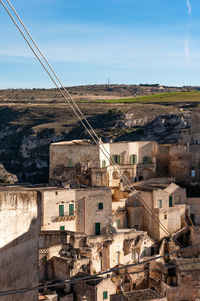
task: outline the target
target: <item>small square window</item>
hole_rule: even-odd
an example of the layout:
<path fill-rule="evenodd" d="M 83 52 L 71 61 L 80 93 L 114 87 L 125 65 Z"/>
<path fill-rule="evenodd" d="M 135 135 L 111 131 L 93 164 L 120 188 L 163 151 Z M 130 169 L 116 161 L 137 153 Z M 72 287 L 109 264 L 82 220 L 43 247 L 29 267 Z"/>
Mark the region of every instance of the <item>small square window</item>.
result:
<path fill-rule="evenodd" d="M 109 292 L 105 291 L 103 293 L 103 300 L 109 299 L 108 298 L 108 293 Z"/>
<path fill-rule="evenodd" d="M 73 164 L 72 159 L 68 159 L 67 162 L 67 167 L 73 167 Z"/>
<path fill-rule="evenodd" d="M 98 209 L 101 210 L 103 209 L 103 203 L 98 203 Z"/>
<path fill-rule="evenodd" d="M 60 226 L 60 231 L 64 231 L 65 230 L 65 226 Z"/>
<path fill-rule="evenodd" d="M 158 208 L 162 208 L 162 200 L 158 200 Z"/>

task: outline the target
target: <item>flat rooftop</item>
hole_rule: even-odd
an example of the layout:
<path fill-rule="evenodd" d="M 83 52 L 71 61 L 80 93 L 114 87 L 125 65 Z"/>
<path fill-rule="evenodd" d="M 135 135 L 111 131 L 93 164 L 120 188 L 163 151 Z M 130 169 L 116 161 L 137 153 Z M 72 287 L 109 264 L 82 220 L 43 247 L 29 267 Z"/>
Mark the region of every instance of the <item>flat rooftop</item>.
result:
<path fill-rule="evenodd" d="M 139 186 L 137 186 L 133 187 L 137 190 L 148 191 L 150 192 L 151 191 L 160 189 L 163 190 L 167 188 L 170 184 L 162 184 L 154 183 L 156 184 L 151 183 L 153 184 L 146 184 L 145 186 L 145 183 L 143 187 L 143 185 Z"/>
<path fill-rule="evenodd" d="M 71 191 L 69 190 L 76 191 L 82 191 L 87 190 L 85 191 L 92 190 L 90 191 L 105 190 L 110 190 L 110 188 L 108 187 L 85 187 L 71 188 L 67 188 L 55 186 L 49 186 L 31 185 L 22 185 L 18 184 L 20 185 L 5 185 L 0 186 L 0 191 L 64 191 L 66 190 Z"/>
<path fill-rule="evenodd" d="M 78 140 L 64 141 L 52 143 L 50 144 L 54 146 L 59 145 L 69 145 L 67 146 L 74 145 L 94 145 L 94 144 L 93 140 L 86 140 L 82 139 L 84 140 Z M 119 141 L 117 142 L 102 142 L 103 145 L 116 144 L 114 145 L 121 144 L 127 144 L 140 143 L 138 144 L 151 143 L 155 141 Z"/>
<path fill-rule="evenodd" d="M 54 146 L 59 145 L 65 145 L 70 146 L 79 145 L 83 146 L 90 145 L 94 145 L 93 141 L 91 140 L 73 140 L 69 141 L 63 141 L 50 144 Z"/>

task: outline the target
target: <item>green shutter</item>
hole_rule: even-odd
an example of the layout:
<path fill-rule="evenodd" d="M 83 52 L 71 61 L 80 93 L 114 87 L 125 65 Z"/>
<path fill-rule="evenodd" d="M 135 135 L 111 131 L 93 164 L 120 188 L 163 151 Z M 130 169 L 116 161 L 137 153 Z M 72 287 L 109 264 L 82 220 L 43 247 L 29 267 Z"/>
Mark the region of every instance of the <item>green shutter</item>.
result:
<path fill-rule="evenodd" d="M 121 165 L 119 164 L 121 163 L 120 160 L 121 162 L 120 158 L 121 160 L 120 155 L 117 155 L 117 164 Z"/>
<path fill-rule="evenodd" d="M 120 165 L 120 161 L 121 161 L 120 155 L 113 155 L 112 158 L 112 164 L 114 160 L 114 164 L 115 163 Z"/>
<path fill-rule="evenodd" d="M 59 216 L 64 216 L 64 205 L 59 205 Z"/>
<path fill-rule="evenodd" d="M 133 155 L 130 155 L 130 164 L 136 164 L 137 162 L 137 157 L 134 153 Z"/>
<path fill-rule="evenodd" d="M 143 163 L 151 163 L 151 157 L 147 156 L 144 156 L 143 159 Z"/>
<path fill-rule="evenodd" d="M 119 228 L 121 226 L 121 222 L 120 219 L 117 219 L 117 227 Z"/>
<path fill-rule="evenodd" d="M 64 231 L 65 230 L 65 226 L 60 226 L 60 231 Z"/>
<path fill-rule="evenodd" d="M 95 235 L 100 235 L 100 225 L 102 224 L 98 223 L 95 223 Z"/>
<path fill-rule="evenodd" d="M 103 203 L 98 203 L 98 209 L 101 210 L 103 209 Z"/>
<path fill-rule="evenodd" d="M 72 159 L 68 159 L 67 162 L 67 167 L 72 167 L 73 166 Z"/>
<path fill-rule="evenodd" d="M 69 204 L 69 215 L 72 216 L 74 215 L 74 204 Z"/>
<path fill-rule="evenodd" d="M 104 159 L 102 162 L 102 168 L 105 168 L 106 166 L 106 161 Z"/>
<path fill-rule="evenodd" d="M 109 299 L 108 298 L 108 293 L 109 292 L 105 291 L 103 293 L 103 300 Z"/>
<path fill-rule="evenodd" d="M 169 196 L 169 207 L 173 207 L 173 200 L 172 196 Z"/>

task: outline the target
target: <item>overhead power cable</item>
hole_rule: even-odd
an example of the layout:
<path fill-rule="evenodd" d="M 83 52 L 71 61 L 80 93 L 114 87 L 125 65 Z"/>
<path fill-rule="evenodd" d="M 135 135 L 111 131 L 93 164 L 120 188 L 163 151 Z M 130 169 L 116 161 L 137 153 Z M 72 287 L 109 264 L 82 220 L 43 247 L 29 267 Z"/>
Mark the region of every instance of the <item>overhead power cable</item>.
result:
<path fill-rule="evenodd" d="M 73 98 L 68 91 L 64 86 L 52 67 L 32 37 L 27 28 L 22 21 L 18 14 L 9 0 L 6 0 L 11 9 L 24 29 L 25 33 L 23 31 L 17 23 L 7 7 L 2 0 L 0 2 L 15 25 L 37 59 L 44 69 L 50 78 L 65 100 L 69 105 L 87 132 L 108 160 L 115 170 L 120 178 L 122 178 L 125 183 L 130 190 L 133 191 L 135 196 L 143 206 L 145 210 L 160 227 L 167 236 L 171 236 L 171 232 L 163 225 L 151 209 L 145 202 L 141 197 L 134 187 L 132 187 L 132 184 L 127 176 L 123 172 L 119 166 L 110 156 L 108 152 L 103 144 L 101 140 L 97 135 L 93 128 L 76 103 Z M 176 239 L 176 242 L 180 247 L 181 245 Z M 28 42 L 28 38 L 32 40 Z M 31 41 L 34 44 L 31 46 Z M 28 36 L 26 38 L 26 33 Z M 67 95 L 66 97 L 65 92 Z"/>
<path fill-rule="evenodd" d="M 113 272 L 116 272 L 129 268 L 145 264 L 159 259 L 166 258 L 174 254 L 181 253 L 186 250 L 195 248 L 196 247 L 200 246 L 200 242 L 191 246 L 185 247 L 168 253 L 164 255 L 162 255 L 145 260 L 137 263 L 129 264 L 125 265 L 121 267 L 116 267 L 103 272 L 97 273 L 97 274 L 80 277 L 71 279 L 70 280 L 62 281 L 58 283 L 40 286 L 36 286 L 31 288 L 26 288 L 15 290 L 6 291 L 2 291 L 0 292 L 0 296 L 15 295 L 15 294 L 28 293 L 26 292 L 42 289 L 58 287 L 63 285 L 76 283 L 82 281 L 94 280 L 95 278 L 100 279 L 102 278 L 100 277 Z M 134 272 L 130 272 L 133 273 L 137 273 L 138 271 Z M 145 269 L 144 272 L 146 271 Z"/>

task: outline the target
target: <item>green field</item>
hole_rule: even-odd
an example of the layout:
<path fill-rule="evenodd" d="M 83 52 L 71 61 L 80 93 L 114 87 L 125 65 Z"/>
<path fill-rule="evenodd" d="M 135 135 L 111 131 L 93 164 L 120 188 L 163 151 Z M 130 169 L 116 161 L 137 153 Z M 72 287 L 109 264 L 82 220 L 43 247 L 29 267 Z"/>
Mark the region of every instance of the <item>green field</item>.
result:
<path fill-rule="evenodd" d="M 162 93 L 155 95 L 151 95 L 139 97 L 129 98 L 111 99 L 87 101 L 85 100 L 81 102 L 86 102 L 105 103 L 154 103 L 172 103 L 191 102 L 200 102 L 200 92 L 198 91 L 194 91 L 192 92 L 176 92 L 166 93 Z"/>

